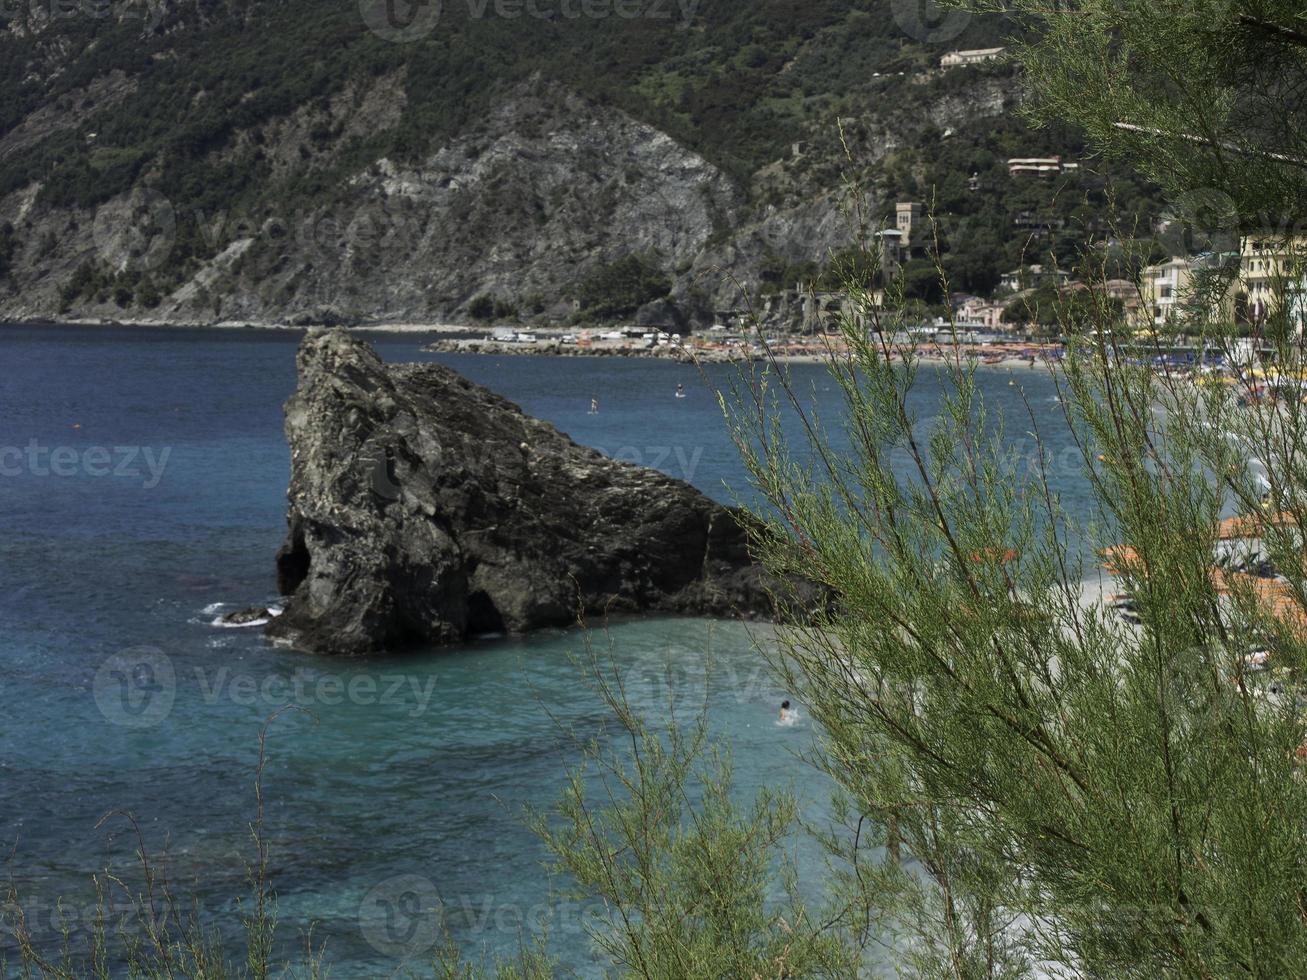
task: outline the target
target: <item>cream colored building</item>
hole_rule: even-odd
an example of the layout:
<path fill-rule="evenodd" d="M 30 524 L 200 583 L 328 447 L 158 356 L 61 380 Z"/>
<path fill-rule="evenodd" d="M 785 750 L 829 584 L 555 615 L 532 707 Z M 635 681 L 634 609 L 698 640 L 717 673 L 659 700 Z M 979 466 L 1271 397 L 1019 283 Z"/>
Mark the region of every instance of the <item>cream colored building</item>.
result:
<path fill-rule="evenodd" d="M 923 204 L 916 202 L 898 202 L 895 211 L 895 227 L 883 229 L 875 234 L 880 241 L 882 267 L 887 277 L 896 276 L 901 265 L 910 259 L 928 256 L 931 230 L 924 220 L 925 209 Z"/>
<path fill-rule="evenodd" d="M 1262 323 L 1275 311 L 1289 308 L 1296 333 L 1301 336 L 1307 323 L 1307 239 L 1270 236 L 1246 236 L 1241 239 L 1236 272 L 1223 299 L 1213 305 L 1212 315 L 1246 326 Z M 1129 323 L 1137 329 L 1163 327 L 1174 324 L 1181 310 L 1195 302 L 1196 274 L 1201 267 L 1228 266 L 1237 258 L 1231 253 L 1224 256 L 1210 256 L 1193 259 L 1180 257 L 1146 268 L 1141 275 L 1139 299 L 1128 304 Z"/>
<path fill-rule="evenodd" d="M 924 205 L 916 202 L 898 202 L 896 206 L 896 228 L 903 234 L 902 243 L 904 248 L 910 251 L 915 248 L 924 247 L 925 241 L 917 241 L 914 237 L 914 231 L 921 232 L 920 238 L 928 239 L 928 229 L 925 229 L 923 220 L 925 211 Z"/>
<path fill-rule="evenodd" d="M 964 322 L 980 325 L 989 330 L 999 330 L 1003 328 L 1003 314 L 1006 308 L 1003 304 L 972 296 L 958 307 L 958 315 Z"/>
<path fill-rule="evenodd" d="M 997 48 L 964 50 L 950 52 L 941 58 L 941 67 L 945 69 L 955 67 L 979 64 L 999 59 L 1004 53 L 1006 49 L 1002 46 Z"/>
<path fill-rule="evenodd" d="M 1271 236 L 1246 236 L 1241 240 L 1238 281 L 1232 284 L 1231 295 L 1233 313 L 1236 319 L 1253 323 L 1263 321 L 1273 312 L 1288 309 L 1297 334 L 1301 336 L 1307 319 L 1307 237 L 1286 238 Z"/>
<path fill-rule="evenodd" d="M 1007 162 L 1010 176 L 1016 177 L 1025 175 L 1046 176 L 1078 171 L 1079 163 L 1064 161 L 1061 156 L 1042 158 L 1010 158 Z"/>
<path fill-rule="evenodd" d="M 1162 328 L 1172 322 L 1180 305 L 1190 291 L 1194 268 L 1193 262 L 1187 258 L 1173 258 L 1166 262 L 1145 268 L 1141 275 L 1138 303 L 1128 303 L 1127 309 L 1131 326 L 1137 329 Z"/>

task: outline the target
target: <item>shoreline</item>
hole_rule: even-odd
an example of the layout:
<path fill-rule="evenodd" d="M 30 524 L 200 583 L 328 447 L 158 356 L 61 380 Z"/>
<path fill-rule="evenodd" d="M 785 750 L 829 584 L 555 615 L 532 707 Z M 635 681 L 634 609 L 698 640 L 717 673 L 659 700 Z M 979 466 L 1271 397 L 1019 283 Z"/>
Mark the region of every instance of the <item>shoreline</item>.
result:
<path fill-rule="evenodd" d="M 69 327 L 119 329 L 206 329 L 230 331 L 242 330 L 284 332 L 301 332 L 320 327 L 341 327 L 351 332 L 368 333 L 428 334 L 473 333 L 480 331 L 479 326 L 447 323 L 417 323 L 409 321 L 397 321 L 393 323 L 371 323 L 353 325 L 313 323 L 309 324 L 294 324 L 282 322 L 246 320 L 200 321 L 149 319 L 130 319 L 120 320 L 94 317 L 86 318 L 10 317 L 0 316 L 0 327 Z"/>
<path fill-rule="evenodd" d="M 423 352 L 506 357 L 551 356 L 570 358 L 638 358 L 686 364 L 739 364 L 774 361 L 785 364 L 825 364 L 833 356 L 840 357 L 847 351 L 838 345 L 819 351 L 820 342 L 812 340 L 777 339 L 769 341 L 767 350 L 756 344 L 745 346 L 706 341 L 697 336 L 688 343 L 664 343 L 654 347 L 627 342 L 564 342 L 554 339 L 526 343 L 483 339 L 449 338 L 438 339 L 422 347 Z M 957 357 L 975 361 L 976 368 L 1027 369 L 1054 366 L 1057 362 L 1044 356 L 1053 349 L 1035 345 L 1019 345 L 1011 342 L 989 346 L 965 347 L 956 352 L 951 348 L 924 346 L 915 349 L 923 364 L 944 365 Z M 1035 357 L 1013 352 L 1014 347 L 1041 352 Z"/>
<path fill-rule="evenodd" d="M 407 335 L 433 338 L 419 348 L 422 352 L 514 357 L 529 356 L 638 358 L 684 364 L 742 364 L 772 360 L 785 364 L 825 364 L 830 357 L 844 352 L 838 347 L 822 351 L 818 338 L 777 338 L 770 342 L 770 355 L 757 346 L 726 345 L 719 342 L 706 342 L 700 334 L 689 344 L 664 344 L 654 347 L 618 342 L 563 343 L 562 336 L 575 332 L 566 328 L 553 328 L 556 338 L 541 331 L 542 339 L 534 343 L 517 343 L 483 339 L 486 330 L 494 327 L 436 322 L 395 321 L 340 326 L 351 333 Z M 26 318 L 0 319 L 0 327 L 180 330 L 253 331 L 279 333 L 302 333 L 328 324 L 297 325 L 281 322 L 236 320 L 212 321 L 187 321 L 152 319 L 116 320 L 89 318 Z M 1045 357 L 1016 356 L 1011 348 L 1048 351 L 1053 347 L 1009 341 L 1000 345 L 963 347 L 961 357 L 977 361 L 976 368 L 1027 369 L 1051 366 Z M 951 348 L 921 347 L 915 351 L 923 364 L 943 365 L 955 356 Z"/>

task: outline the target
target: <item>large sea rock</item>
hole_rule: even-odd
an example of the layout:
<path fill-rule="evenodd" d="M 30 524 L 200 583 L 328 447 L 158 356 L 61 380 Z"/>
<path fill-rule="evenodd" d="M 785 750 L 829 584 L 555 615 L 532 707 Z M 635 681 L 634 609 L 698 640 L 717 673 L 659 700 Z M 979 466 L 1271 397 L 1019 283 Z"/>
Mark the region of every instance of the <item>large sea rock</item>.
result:
<path fill-rule="evenodd" d="M 276 558 L 280 590 L 289 597 L 283 614 L 267 625 L 269 635 L 303 649 L 331 654 L 359 654 L 416 645 L 458 643 L 473 635 L 502 631 L 516 633 L 612 613 L 652 612 L 757 616 L 770 615 L 774 582 L 753 562 L 739 516 L 682 482 L 654 471 L 615 461 L 573 442 L 553 427 L 442 365 L 386 365 L 368 344 L 340 329 L 309 332 L 298 353 L 299 387 L 286 406 L 286 430 L 292 453 L 287 540 Z"/>

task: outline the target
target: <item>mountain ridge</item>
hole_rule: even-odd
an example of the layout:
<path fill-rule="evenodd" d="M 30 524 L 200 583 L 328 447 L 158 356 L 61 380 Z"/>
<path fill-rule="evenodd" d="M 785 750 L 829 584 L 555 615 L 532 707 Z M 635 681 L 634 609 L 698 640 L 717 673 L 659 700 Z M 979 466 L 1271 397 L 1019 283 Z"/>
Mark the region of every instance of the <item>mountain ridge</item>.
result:
<path fill-rule="evenodd" d="M 1004 140 L 1011 146 L 1079 148 L 1063 134 L 1031 134 L 1013 115 L 1023 98 L 1018 74 L 1005 64 L 939 71 L 939 52 L 1000 37 L 1002 26 L 989 21 L 904 26 L 902 3 L 741 3 L 696 7 L 690 21 L 479 17 L 465 4 L 445 3 L 431 33 L 403 45 L 368 29 L 370 1 L 309 6 L 302 0 L 153 0 L 107 6 L 105 15 L 43 22 L 11 14 L 0 32 L 7 109 L 0 121 L 0 315 L 13 319 L 86 318 L 188 322 L 469 322 L 475 310 L 526 320 L 620 319 L 636 312 L 629 301 L 584 305 L 633 262 L 645 267 L 644 282 L 667 282 L 666 296 L 694 323 L 817 277 L 860 232 L 843 213 L 845 178 L 856 176 L 881 214 L 901 195 L 926 196 L 970 167 L 985 167 L 997 196 Z M 1010 227 L 994 248 L 963 264 L 962 287 L 982 288 L 1020 253 Z M 949 211 L 988 207 L 1005 222 L 1010 203 L 966 199 L 954 186 Z M 782 326 L 794 321 L 793 304 L 772 302 Z"/>

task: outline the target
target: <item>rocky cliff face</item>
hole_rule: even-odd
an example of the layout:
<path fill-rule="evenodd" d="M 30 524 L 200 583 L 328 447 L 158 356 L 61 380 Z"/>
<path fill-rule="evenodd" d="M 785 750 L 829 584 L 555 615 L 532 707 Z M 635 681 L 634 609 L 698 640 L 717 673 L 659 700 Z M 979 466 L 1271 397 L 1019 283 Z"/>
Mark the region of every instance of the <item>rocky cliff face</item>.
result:
<path fill-rule="evenodd" d="M 687 273 L 714 236 L 742 221 L 743 192 L 715 167 L 648 124 L 535 80 L 514 90 L 476 130 L 440 146 L 417 166 L 379 158 L 344 176 L 319 205 L 287 209 L 265 204 L 253 209 L 188 209 L 185 203 L 137 190 L 92 209 L 39 207 L 37 185 L 0 198 L 0 219 L 24 230 L 14 258 L 15 292 L 0 289 L 0 314 L 27 319 L 61 312 L 186 322 L 458 321 L 476 295 L 493 295 L 533 313 L 571 314 L 567 296 L 589 271 L 632 252 L 654 255 L 667 269 Z M 235 166 L 254 145 L 276 178 L 286 179 L 296 167 L 328 165 L 335 149 L 387 129 L 404 106 L 401 80 L 384 79 L 259 131 L 238 134 L 221 154 Z M 168 264 L 180 229 L 196 227 L 212 255 L 146 310 L 133 300 L 125 310 L 110 291 L 64 299 L 64 289 L 79 267 L 88 263 L 112 273 L 149 273 Z M 25 141 L 45 132 L 34 125 L 0 140 L 0 153 L 21 152 Z M 308 135 L 326 129 L 336 135 L 320 147 Z M 105 100 L 119 95 L 108 83 L 94 93 Z"/>
<path fill-rule="evenodd" d="M 286 406 L 286 430 L 292 453 L 288 538 L 277 559 L 280 587 L 289 597 L 284 613 L 267 627 L 272 637 L 318 653 L 353 654 L 420 644 L 453 644 L 479 633 L 524 631 L 612 612 L 661 612 L 720 615 L 768 615 L 775 584 L 752 560 L 738 516 L 676 479 L 601 456 L 442 365 L 386 366 L 366 343 L 340 330 L 310 332 L 298 353 L 299 387 Z"/>
<path fill-rule="evenodd" d="M 119 145 L 123 136 L 98 132 L 106 118 L 120 118 L 150 94 L 138 76 L 117 68 L 78 71 L 86 79 L 0 126 L 0 164 L 49 155 L 52 175 L 0 186 L 0 319 L 84 318 L 191 323 L 469 322 L 472 300 L 491 296 L 522 319 L 566 320 L 573 312 L 579 284 L 597 269 L 633 253 L 648 257 L 670 281 L 674 316 L 691 328 L 756 299 L 768 264 L 819 264 L 858 233 L 842 212 L 843 152 L 836 120 L 814 113 L 809 141 L 751 174 L 726 170 L 651 123 L 536 74 L 498 89 L 489 111 L 406 157 L 377 150 L 412 122 L 415 82 L 407 65 L 379 74 L 358 73 L 335 89 L 244 125 L 245 103 L 259 97 L 258 85 L 220 109 L 203 88 L 170 107 L 182 132 L 193 115 L 223 122 L 157 156 Z M 207 0 L 141 3 L 118 10 L 121 30 L 151 30 L 159 65 L 181 61 L 167 39 L 182 44 L 227 6 Z M 985 80 L 971 96 L 923 94 L 913 124 L 944 125 L 1010 110 L 1016 88 L 1007 80 Z M 881 116 L 902 111 L 897 98 L 868 96 L 853 148 L 862 167 L 894 154 L 904 135 Z M 58 32 L 20 18 L 9 24 L 10 33 L 38 38 L 29 77 L 58 89 L 65 74 Z M 120 176 L 124 167 L 134 174 L 130 189 L 99 201 L 100 173 Z M 179 190 L 163 177 L 182 155 L 194 176 Z M 232 174 L 249 176 L 240 193 L 210 193 L 206 179 L 238 185 Z M 90 169 L 76 180 L 59 171 L 71 157 Z M 267 30 L 245 20 L 273 7 L 252 7 L 238 15 L 247 32 Z M 79 56 L 86 63 L 98 57 L 94 40 Z"/>
<path fill-rule="evenodd" d="M 941 72 L 943 50 L 997 44 L 1006 28 L 993 18 L 952 16 L 941 31 L 897 1 L 789 3 L 783 14 L 747 0 L 647 2 L 573 17 L 560 4 L 485 4 L 423 4 L 413 32 L 376 17 L 395 13 L 384 0 L 86 0 L 82 2 L 0 4 L 0 319 L 104 319 L 169 323 L 470 323 L 488 318 L 530 324 L 629 319 L 654 300 L 645 320 L 689 329 L 765 300 L 775 326 L 798 321 L 796 285 L 813 281 L 835 251 L 867 233 L 844 214 L 846 178 L 857 177 L 872 223 L 902 194 L 922 200 L 978 165 L 995 171 L 995 152 L 1038 152 L 1029 139 L 991 133 L 1020 99 L 1020 78 L 1000 67 Z M 945 186 L 941 198 L 969 213 L 994 204 Z"/>
<path fill-rule="evenodd" d="M 382 158 L 349 177 L 337 204 L 291 217 L 286 228 L 255 232 L 236 276 L 243 288 L 225 291 L 224 316 L 266 318 L 282 310 L 334 309 L 352 318 L 435 320 L 456 316 L 480 293 L 542 310 L 558 304 L 567 290 L 596 266 L 632 252 L 655 254 L 670 268 L 688 268 L 717 229 L 731 226 L 742 202 L 739 192 L 719 170 L 659 131 L 616 110 L 601 108 L 536 80 L 516 90 L 475 132 L 445 144 L 415 167 Z M 194 297 L 184 293 L 170 296 L 164 306 L 183 316 L 194 311 Z"/>

